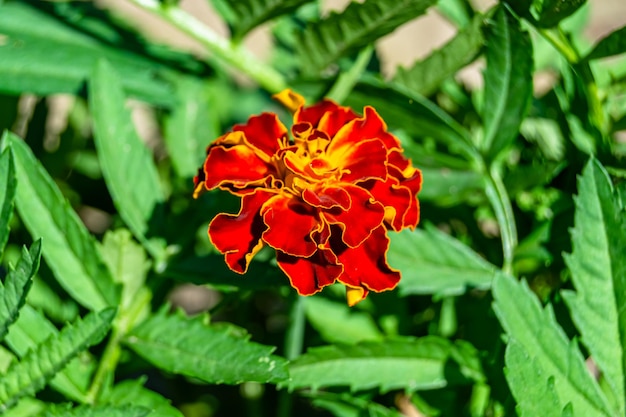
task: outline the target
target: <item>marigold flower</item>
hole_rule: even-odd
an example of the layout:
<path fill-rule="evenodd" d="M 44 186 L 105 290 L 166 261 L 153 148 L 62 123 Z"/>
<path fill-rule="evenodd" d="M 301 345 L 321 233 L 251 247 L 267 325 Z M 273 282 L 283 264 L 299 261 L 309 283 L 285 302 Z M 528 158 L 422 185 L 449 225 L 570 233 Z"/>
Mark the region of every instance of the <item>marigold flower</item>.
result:
<path fill-rule="evenodd" d="M 398 139 L 388 131 L 385 123 L 373 107 L 366 106 L 362 116 L 328 99 L 306 108 L 303 97 L 287 89 L 275 97 L 294 113 L 291 133 L 272 112 L 250 117 L 246 124 L 236 125 L 231 132 L 220 137 L 208 147 L 205 163 L 194 180 L 196 197 L 205 190 L 221 189 L 241 197 L 241 207 L 238 214 L 219 214 L 210 223 L 208 232 L 210 240 L 223 255 L 230 269 L 241 274 L 246 272 L 252 258 L 266 244 L 276 250 L 277 263 L 300 295 L 311 295 L 337 281 L 346 285 L 348 304 L 353 305 L 365 298 L 369 291 L 379 292 L 392 289 L 399 283 L 400 273 L 387 264 L 386 255 L 389 244 L 387 230 L 398 231 L 406 227 L 415 228 L 419 220 L 419 204 L 416 196 L 421 187 L 421 172 L 405 157 Z"/>

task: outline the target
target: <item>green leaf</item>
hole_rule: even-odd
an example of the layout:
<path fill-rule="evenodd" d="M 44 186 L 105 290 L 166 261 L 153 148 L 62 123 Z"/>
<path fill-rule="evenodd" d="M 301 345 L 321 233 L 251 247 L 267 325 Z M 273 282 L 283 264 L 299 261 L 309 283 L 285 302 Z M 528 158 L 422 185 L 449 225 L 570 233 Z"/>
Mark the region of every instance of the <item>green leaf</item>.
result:
<path fill-rule="evenodd" d="M 151 227 L 161 224 L 162 210 L 161 205 L 165 198 L 151 154 L 141 141 L 135 130 L 129 113 L 125 107 L 125 98 L 120 79 L 111 64 L 104 60 L 99 60 L 89 85 L 89 99 L 91 111 L 94 121 L 94 138 L 104 177 L 114 203 L 122 218 L 133 233 L 156 258 L 163 252 L 154 241 L 148 241 L 148 234 L 156 232 Z"/>
<path fill-rule="evenodd" d="M 183 417 L 182 413 L 171 405 L 167 399 L 155 392 L 143 387 L 146 377 L 139 380 L 130 380 L 124 381 L 115 385 L 112 390 L 101 397 L 100 402 L 116 406 L 129 405 L 141 406 L 153 411 L 152 417 L 158 416 L 169 417 Z"/>
<path fill-rule="evenodd" d="M 101 406 L 102 405 L 95 406 L 83 405 L 70 410 L 61 406 L 50 409 L 43 414 L 42 417 L 166 417 L 166 415 L 157 412 L 153 412 L 149 409 L 144 407 L 132 405 L 116 406 L 107 405 Z"/>
<path fill-rule="evenodd" d="M 43 256 L 58 281 L 73 298 L 88 309 L 97 310 L 113 305 L 117 305 L 119 293 L 110 273 L 99 254 L 95 240 L 89 233 L 80 219 L 67 202 L 50 176 L 37 160 L 27 145 L 21 139 L 10 133 L 6 133 L 0 144 L 3 148 L 10 147 L 14 155 L 18 183 L 16 195 L 16 205 L 21 218 L 32 236 L 43 238 L 46 242 L 43 248 Z"/>
<path fill-rule="evenodd" d="M 469 132 L 442 109 L 432 102 L 417 94 L 412 93 L 404 87 L 386 83 L 370 78 L 356 85 L 352 92 L 345 100 L 345 104 L 357 110 L 368 105 L 373 106 L 382 117 L 391 129 L 402 129 L 416 137 L 431 137 L 447 145 L 451 152 L 463 155 L 469 160 L 476 158 L 476 152 Z"/>
<path fill-rule="evenodd" d="M 623 414 L 626 407 L 625 398 L 626 357 L 623 350 L 626 345 L 626 264 L 626 217 L 612 186 L 607 173 L 597 160 L 591 159 L 585 168 L 578 182 L 578 196 L 576 197 L 575 226 L 572 230 L 572 253 L 564 258 L 570 271 L 576 292 L 570 291 L 563 292 L 563 296 L 571 312 L 572 318 L 580 332 L 584 343 L 611 389 L 617 403 L 618 413 Z"/>
<path fill-rule="evenodd" d="M 164 134 L 164 140 L 174 168 L 179 176 L 183 178 L 190 178 L 196 175 L 206 155 L 205 148 L 211 141 L 221 135 L 218 113 L 216 109 L 220 100 L 214 95 L 212 85 L 189 78 L 181 78 L 177 84 L 177 92 L 180 102 L 165 119 Z"/>
<path fill-rule="evenodd" d="M 327 410 L 334 416 L 339 417 L 402 417 L 405 415 L 396 410 L 390 409 L 383 406 L 370 400 L 360 398 L 356 398 L 346 394 L 320 393 L 316 393 L 311 399 L 314 406 Z"/>
<path fill-rule="evenodd" d="M 535 24 L 539 27 L 553 27 L 558 25 L 560 21 L 571 15 L 587 2 L 584 0 L 536 0 L 532 3 L 535 9 L 536 20 Z"/>
<path fill-rule="evenodd" d="M 494 277 L 500 272 L 496 267 L 485 260 L 467 246 L 449 235 L 438 230 L 430 225 L 414 231 L 405 230 L 391 235 L 391 242 L 388 254 L 388 262 L 392 267 L 400 269 L 402 276 L 399 286 L 400 295 L 421 294 L 458 295 L 463 293 L 469 288 L 488 289 Z"/>
<path fill-rule="evenodd" d="M 326 18 L 308 25 L 301 36 L 298 48 L 301 57 L 302 69 L 308 72 L 315 73 L 323 70 L 331 64 L 391 32 L 401 25 L 425 13 L 428 8 L 436 3 L 436 0 L 376 0 L 362 3 L 352 2 L 340 13 L 333 12 Z"/>
<path fill-rule="evenodd" d="M 46 404 L 43 402 L 34 398 L 28 397 L 24 397 L 12 408 L 6 411 L 2 415 L 5 417 L 28 417 L 39 416 L 46 408 Z"/>
<path fill-rule="evenodd" d="M 383 335 L 376 325 L 370 314 L 364 312 L 360 312 L 347 306 L 345 302 L 335 302 L 322 297 L 310 297 L 305 300 L 305 309 L 306 315 L 310 323 L 320 334 L 324 340 L 330 343 L 341 343 L 352 344 L 367 341 L 379 341 L 383 339 Z"/>
<path fill-rule="evenodd" d="M 278 382 L 287 378 L 286 361 L 282 358 L 270 354 L 275 348 L 250 342 L 248 336 L 239 337 L 237 333 L 241 331 L 231 326 L 225 327 L 205 324 L 206 318 L 201 316 L 191 319 L 184 317 L 180 312 L 169 316 L 163 308 L 159 313 L 145 321 L 133 330 L 126 340 L 127 345 L 149 362 L 166 371 L 191 377 L 210 383 L 238 384 L 245 381 L 268 382 Z"/>
<path fill-rule="evenodd" d="M 418 61 L 409 69 L 400 67 L 393 79 L 394 82 L 416 93 L 427 96 L 435 92 L 447 78 L 453 75 L 459 70 L 473 61 L 480 51 L 484 43 L 483 32 L 484 16 L 477 14 L 472 21 L 460 30 L 455 37 L 439 49 L 434 51 L 422 61 Z"/>
<path fill-rule="evenodd" d="M 301 6 L 314 0 L 240 0 L 235 2 L 230 2 L 229 6 L 233 13 L 233 38 L 240 41 L 248 32 L 261 24 L 279 16 L 289 14 L 293 12 Z"/>
<path fill-rule="evenodd" d="M 486 40 L 486 69 L 484 74 L 485 92 L 483 111 L 484 131 L 483 147 L 488 157 L 493 159 L 516 138 L 521 124 L 528 110 L 533 91 L 532 82 L 533 60 L 532 45 L 528 33 L 520 29 L 519 22 L 510 15 L 506 8 L 499 6 L 492 17 L 493 23 L 487 27 Z"/>
<path fill-rule="evenodd" d="M 626 52 L 626 25 L 624 27 L 617 29 L 606 36 L 599 41 L 592 50 L 585 58 L 585 60 L 590 60 L 603 58 L 624 53 Z"/>
<path fill-rule="evenodd" d="M 554 378 L 546 375 L 540 366 L 527 353 L 515 339 L 510 339 L 505 354 L 505 361 L 506 365 L 505 374 L 514 397 L 518 399 L 517 410 L 520 417 L 560 417 L 563 406 L 559 400 L 554 385 Z"/>
<path fill-rule="evenodd" d="M 124 76 L 124 88 L 133 95 L 157 104 L 173 105 L 171 88 L 164 80 L 164 75 L 171 71 L 164 66 L 131 52 L 111 46 L 67 25 L 39 10 L 22 2 L 0 3 L 0 32 L 5 36 L 0 45 L 0 90 L 13 94 L 30 93 L 45 95 L 57 93 L 77 93 L 82 89 L 93 68 L 94 64 L 99 58 L 106 57 Z"/>
<path fill-rule="evenodd" d="M 340 386 L 349 386 L 352 391 L 379 388 L 381 392 L 397 389 L 418 390 L 441 388 L 450 385 L 468 383 L 468 375 L 473 372 L 455 361 L 457 351 L 455 346 L 446 339 L 429 336 L 417 339 L 405 339 L 380 342 L 367 342 L 356 345 L 334 345 L 308 349 L 307 353 L 297 358 L 289 364 L 290 379 L 281 385 L 287 386 L 290 390 L 307 387 L 316 390 L 323 387 Z"/>
<path fill-rule="evenodd" d="M 104 260 L 112 274 L 116 283 L 121 284 L 122 288 L 121 306 L 126 309 L 135 301 L 135 297 L 145 281 L 148 270 L 150 265 L 143 247 L 132 240 L 132 236 L 128 230 L 124 229 L 119 229 L 114 231 L 108 231 L 105 235 L 100 249 Z"/>
<path fill-rule="evenodd" d="M 429 185 L 422 188 L 418 196 L 420 201 L 429 201 L 439 206 L 453 206 L 466 203 L 469 196 L 481 193 L 484 182 L 482 176 L 478 173 L 474 171 L 470 171 L 454 170 L 446 168 L 422 168 L 419 169 L 422 173 L 423 183 Z"/>
<path fill-rule="evenodd" d="M 5 150 L 0 156 L 0 260 L 2 259 L 4 248 L 8 240 L 10 230 L 9 225 L 12 217 L 15 193 L 16 188 L 15 169 L 13 160 L 13 156 L 9 150 Z"/>
<path fill-rule="evenodd" d="M 72 324 L 66 325 L 58 335 L 54 335 L 49 338 L 35 350 L 29 351 L 19 362 L 15 362 L 0 379 L 0 412 L 5 410 L 15 404 L 20 397 L 38 392 L 52 377 L 66 366 L 68 362 L 90 346 L 96 344 L 104 337 L 111 325 L 116 312 L 112 307 L 98 313 L 92 312 L 83 319 L 79 319 Z"/>
<path fill-rule="evenodd" d="M 606 398 L 588 370 L 576 343 L 570 342 L 556 321 L 552 307 L 542 309 L 538 300 L 525 282 L 519 282 L 506 274 L 498 274 L 493 282 L 494 309 L 508 337 L 516 342 L 519 348 L 514 354 L 522 354 L 531 359 L 525 363 L 533 364 L 533 369 L 521 371 L 525 374 L 539 370 L 547 378 L 553 378 L 555 391 L 561 404 L 570 403 L 578 416 L 614 416 Z M 515 397 L 517 402 L 539 400 L 540 398 L 530 399 Z M 509 373 L 517 371 L 512 368 Z"/>
<path fill-rule="evenodd" d="M 0 341 L 6 335 L 8 327 L 17 319 L 20 309 L 24 304 L 28 292 L 32 284 L 32 279 L 38 270 L 41 253 L 41 239 L 31 245 L 30 251 L 23 247 L 21 257 L 17 264 L 16 270 L 11 270 L 6 277 L 3 285 L 0 281 Z"/>

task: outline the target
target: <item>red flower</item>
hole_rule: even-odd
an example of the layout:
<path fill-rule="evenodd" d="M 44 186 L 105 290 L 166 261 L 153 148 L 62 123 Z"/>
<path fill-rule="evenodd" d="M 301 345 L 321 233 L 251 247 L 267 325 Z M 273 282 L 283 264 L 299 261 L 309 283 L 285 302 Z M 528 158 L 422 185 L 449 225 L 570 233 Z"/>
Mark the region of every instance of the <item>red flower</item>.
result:
<path fill-rule="evenodd" d="M 238 214 L 220 214 L 211 221 L 208 232 L 211 241 L 224 256 L 229 268 L 238 273 L 245 273 L 252 258 L 266 244 L 276 250 L 278 264 L 300 295 L 310 295 L 337 281 L 347 286 L 348 305 L 352 305 L 365 298 L 369 290 L 377 292 L 394 289 L 401 275 L 386 263 L 386 254 L 389 244 L 387 229 L 398 231 L 406 227 L 414 228 L 419 220 L 419 204 L 416 196 L 421 186 L 421 173 L 403 155 L 399 140 L 387 131 L 386 124 L 372 107 L 365 107 L 362 118 L 348 108 L 327 100 L 306 108 L 302 97 L 288 90 L 275 97 L 294 112 L 291 135 L 275 114 L 267 113 L 251 117 L 246 124 L 234 126 L 233 131 L 220 137 L 207 148 L 207 159 L 195 179 L 195 196 L 205 190 L 221 189 L 241 197 L 241 207 Z"/>

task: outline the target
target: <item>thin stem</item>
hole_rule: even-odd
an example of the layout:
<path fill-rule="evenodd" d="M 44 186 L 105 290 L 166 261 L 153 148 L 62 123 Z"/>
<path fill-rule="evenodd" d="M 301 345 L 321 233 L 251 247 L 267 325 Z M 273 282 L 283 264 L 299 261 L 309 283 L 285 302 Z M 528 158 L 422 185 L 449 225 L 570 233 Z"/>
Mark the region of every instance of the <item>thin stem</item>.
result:
<path fill-rule="evenodd" d="M 361 75 L 366 69 L 368 64 L 371 59 L 374 49 L 374 45 L 369 45 L 360 52 L 351 68 L 347 72 L 341 73 L 333 86 L 326 96 L 329 98 L 334 100 L 339 103 L 343 102 L 350 93 L 358 81 Z"/>
<path fill-rule="evenodd" d="M 164 4 L 157 0 L 129 0 L 144 9 L 156 14 L 180 30 L 188 34 L 203 44 L 214 56 L 253 79 L 262 87 L 271 93 L 277 93 L 286 88 L 287 84 L 282 74 L 260 60 L 241 44 L 235 44 L 220 36 L 200 21 L 175 5 Z"/>
<path fill-rule="evenodd" d="M 514 257 L 514 252 L 517 245 L 517 231 L 511 203 L 510 199 L 500 176 L 496 169 L 492 167 L 487 173 L 486 194 L 492 206 L 499 226 L 501 235 L 504 259 L 502 268 L 505 273 L 512 274 L 513 270 L 512 266 Z"/>
<path fill-rule="evenodd" d="M 285 357 L 289 360 L 293 360 L 301 354 L 303 346 L 305 326 L 305 298 L 302 296 L 298 296 L 292 308 L 289 325 L 287 329 L 285 340 Z M 284 390 L 280 392 L 278 400 L 277 417 L 287 417 L 291 416 L 293 397 L 291 393 Z"/>

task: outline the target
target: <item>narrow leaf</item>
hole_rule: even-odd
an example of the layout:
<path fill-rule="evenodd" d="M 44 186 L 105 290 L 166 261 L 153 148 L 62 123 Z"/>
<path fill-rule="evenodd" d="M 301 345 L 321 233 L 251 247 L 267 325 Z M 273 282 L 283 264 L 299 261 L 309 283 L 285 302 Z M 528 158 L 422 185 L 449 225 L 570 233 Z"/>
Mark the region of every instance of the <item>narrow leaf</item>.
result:
<path fill-rule="evenodd" d="M 126 340 L 127 345 L 141 356 L 158 367 L 167 371 L 199 379 L 209 383 L 237 384 L 246 381 L 269 382 L 278 382 L 287 378 L 286 361 L 282 358 L 270 354 L 275 348 L 250 342 L 248 336 L 239 337 L 236 333 L 241 331 L 233 327 L 210 326 L 204 323 L 205 317 L 189 319 L 180 313 L 169 315 L 163 310 L 156 315 L 148 319 L 133 330 Z"/>
<path fill-rule="evenodd" d="M 617 197 L 614 193 L 608 174 L 597 160 L 592 159 L 585 168 L 578 182 L 578 196 L 576 197 L 575 226 L 571 232 L 573 252 L 565 257 L 576 292 L 569 291 L 562 293 L 571 312 L 573 320 L 582 335 L 582 340 L 610 386 L 617 403 L 619 414 L 624 414 L 625 407 L 625 393 L 626 357 L 623 350 L 626 345 L 626 257 L 626 217 Z"/>
<path fill-rule="evenodd" d="M 561 417 L 561 411 L 564 407 L 560 402 L 554 388 L 554 378 L 546 375 L 542 369 L 515 339 L 510 339 L 505 354 L 505 361 L 506 365 L 505 374 L 513 395 L 517 400 L 517 410 L 520 417 Z"/>
<path fill-rule="evenodd" d="M 624 53 L 626 52 L 626 25 L 624 27 L 617 29 L 609 34 L 598 42 L 593 49 L 585 58 L 585 60 L 590 60 L 603 58 Z"/>
<path fill-rule="evenodd" d="M 334 345 L 309 349 L 306 353 L 289 364 L 290 379 L 283 384 L 291 390 L 298 388 L 310 388 L 314 390 L 324 387 L 339 386 L 349 386 L 352 391 L 379 388 L 381 392 L 397 389 L 413 390 L 441 388 L 453 384 L 469 383 L 466 375 L 471 372 L 453 361 L 457 351 L 455 346 L 445 339 L 430 336 L 418 339 L 392 340 L 381 342 L 367 342 L 356 345 Z"/>
<path fill-rule="evenodd" d="M 505 7 L 500 6 L 492 16 L 493 23 L 487 28 L 486 39 L 486 56 L 487 66 L 484 74 L 485 82 L 485 93 L 483 113 L 484 129 L 484 148 L 487 155 L 493 159 L 514 140 L 518 133 L 522 121 L 528 110 L 533 91 L 532 82 L 533 59 L 532 46 L 528 33 L 521 30 L 518 21 L 511 16 Z"/>
<path fill-rule="evenodd" d="M 9 225 L 12 217 L 15 193 L 16 188 L 15 169 L 13 160 L 13 156 L 9 150 L 6 150 L 0 154 L 0 261 L 2 258 L 4 249 L 8 239 L 10 230 Z"/>
<path fill-rule="evenodd" d="M 148 241 L 148 235 L 156 231 L 150 228 L 160 223 L 161 207 L 164 197 L 156 168 L 151 155 L 136 133 L 129 113 L 125 106 L 125 98 L 120 79 L 110 63 L 101 59 L 97 65 L 89 85 L 90 108 L 94 121 L 94 138 L 104 177 L 113 200 L 122 218 L 137 238 L 155 255 L 161 253 L 153 241 Z"/>
<path fill-rule="evenodd" d="M 470 288 L 488 289 L 493 279 L 498 273 L 498 269 L 484 259 L 463 243 L 431 226 L 427 226 L 422 230 L 411 231 L 407 230 L 391 235 L 391 242 L 388 257 L 389 264 L 398 269 L 402 272 L 402 279 L 399 284 L 400 295 L 421 294 L 460 295 Z"/>
<path fill-rule="evenodd" d="M 98 313 L 92 312 L 83 319 L 79 319 L 72 324 L 66 325 L 58 335 L 53 335 L 35 350 L 31 351 L 19 362 L 15 362 L 9 369 L 6 374 L 0 377 L 0 412 L 5 410 L 15 404 L 20 397 L 37 392 L 58 372 L 66 366 L 68 362 L 90 346 L 99 342 L 105 335 L 108 330 L 115 315 L 115 310 L 111 308 Z"/>
<path fill-rule="evenodd" d="M 77 93 L 82 89 L 98 58 L 107 57 L 124 76 L 123 82 L 125 89 L 133 95 L 157 104 L 166 105 L 173 105 L 171 88 L 165 81 L 164 75 L 171 71 L 163 65 L 122 48 L 108 45 L 106 41 L 99 40 L 58 20 L 33 6 L 20 2 L 8 2 L 0 5 L 0 31 L 5 37 L 0 44 L 0 90 L 13 94 L 32 93 L 43 95 L 58 93 Z"/>
<path fill-rule="evenodd" d="M 306 315 L 310 323 L 320 334 L 324 340 L 330 343 L 341 343 L 352 344 L 367 341 L 381 341 L 384 336 L 376 325 L 371 315 L 364 312 L 360 312 L 347 306 L 345 302 L 342 303 L 333 301 L 322 297 L 311 297 L 306 299 L 305 306 Z"/>
<path fill-rule="evenodd" d="M 147 408 L 134 405 L 114 406 L 110 405 L 100 406 L 102 405 L 94 406 L 83 405 L 72 409 L 68 409 L 62 406 L 55 407 L 42 414 L 42 417 L 165 417 L 165 415 L 154 412 Z"/>
<path fill-rule="evenodd" d="M 391 32 L 401 25 L 425 13 L 428 8 L 436 3 L 436 0 L 378 0 L 361 3 L 354 1 L 349 4 L 347 8 L 340 13 L 333 12 L 325 19 L 309 24 L 302 34 L 298 47 L 304 71 L 316 73 L 323 70 L 331 64 Z"/>
<path fill-rule="evenodd" d="M 347 394 L 321 393 L 315 393 L 315 395 L 311 395 L 311 400 L 314 406 L 327 410 L 335 417 L 404 417 L 405 415 L 396 410 L 385 407 L 368 399 L 354 397 Z"/>
<path fill-rule="evenodd" d="M 116 406 L 131 405 L 145 407 L 153 412 L 149 417 L 183 417 L 183 415 L 179 410 L 172 406 L 168 400 L 159 394 L 144 387 L 145 377 L 140 380 L 128 380 L 118 383 L 99 400 L 104 403 Z"/>
<path fill-rule="evenodd" d="M 541 1 L 534 1 L 532 6 L 536 6 L 537 21 L 536 24 L 540 27 L 553 27 L 559 24 L 560 21 L 571 15 L 587 2 L 584 0 L 543 0 Z"/>
<path fill-rule="evenodd" d="M 525 282 L 519 282 L 506 274 L 497 274 L 493 284 L 493 293 L 495 300 L 493 308 L 509 338 L 514 340 L 517 344 L 530 359 L 527 363 L 533 363 L 533 369 L 524 371 L 524 373 L 541 371 L 542 375 L 554 379 L 554 389 L 561 404 L 571 403 L 576 415 L 587 416 L 614 416 L 606 398 L 586 367 L 584 360 L 575 343 L 569 341 L 557 322 L 551 308 L 542 309 L 538 300 Z M 529 399 L 516 397 L 517 402 L 539 400 L 541 398 Z"/>
<path fill-rule="evenodd" d="M 236 39 L 241 39 L 251 30 L 263 23 L 279 16 L 292 13 L 298 8 L 306 3 L 314 0 L 240 0 L 235 2 L 231 2 L 230 5 L 234 14 L 233 27 L 234 25 L 233 36 Z"/>
<path fill-rule="evenodd" d="M 400 67 L 393 79 L 395 83 L 399 84 L 416 93 L 427 96 L 435 92 L 447 78 L 453 75 L 459 70 L 473 61 L 480 51 L 484 43 L 483 28 L 484 16 L 477 14 L 469 24 L 462 28 L 456 36 L 440 49 L 434 51 L 423 60 L 416 62 L 411 68 L 407 69 Z"/>
<path fill-rule="evenodd" d="M 31 245 L 30 251 L 23 247 L 21 257 L 15 269 L 10 271 L 6 277 L 4 285 L 0 281 L 0 340 L 4 339 L 9 326 L 17 319 L 20 309 L 24 304 L 28 292 L 32 284 L 32 279 L 38 270 L 41 253 L 41 239 Z"/>
<path fill-rule="evenodd" d="M 88 309 L 99 310 L 107 306 L 116 305 L 119 295 L 110 273 L 97 250 L 97 244 L 75 212 L 71 208 L 50 176 L 37 160 L 27 145 L 21 139 L 10 133 L 6 133 L 1 143 L 3 147 L 10 147 L 15 157 L 16 174 L 18 182 L 16 197 L 16 205 L 21 218 L 32 236 L 43 238 L 46 243 L 43 247 L 43 256 L 58 281 L 73 298 Z"/>
<path fill-rule="evenodd" d="M 43 314 L 27 304 L 22 307 L 19 318 L 11 327 L 5 342 L 18 357 L 22 358 L 43 343 L 49 338 L 58 335 L 59 331 Z M 96 364 L 92 357 L 84 351 L 80 356 L 70 361 L 50 382 L 51 387 L 69 399 L 83 403 L 86 399 L 86 395 Z"/>

